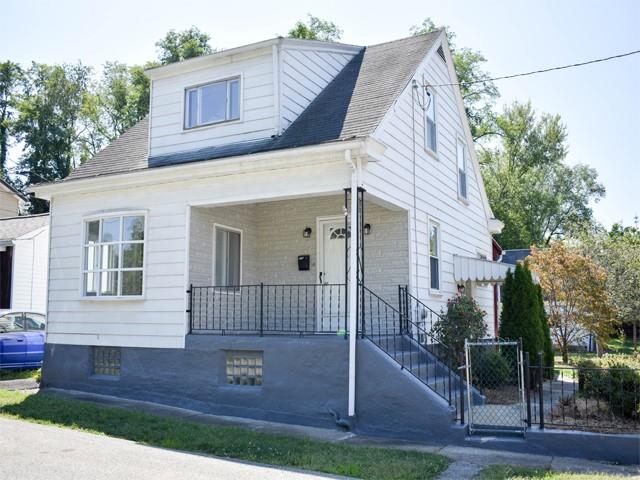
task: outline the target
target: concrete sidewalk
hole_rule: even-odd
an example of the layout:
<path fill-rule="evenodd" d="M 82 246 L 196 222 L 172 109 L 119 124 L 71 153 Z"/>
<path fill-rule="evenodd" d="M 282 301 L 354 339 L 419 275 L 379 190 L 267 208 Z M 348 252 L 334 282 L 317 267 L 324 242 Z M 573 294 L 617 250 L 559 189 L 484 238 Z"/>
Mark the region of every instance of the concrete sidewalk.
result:
<path fill-rule="evenodd" d="M 362 436 L 340 430 L 286 424 L 242 418 L 205 414 L 195 411 L 140 401 L 76 391 L 53 389 L 46 389 L 47 393 L 90 402 L 205 424 L 238 427 L 261 432 L 303 438 L 307 438 L 334 443 L 344 443 L 385 448 L 393 448 L 441 454 L 451 458 L 454 462 L 441 478 L 446 479 L 458 479 L 473 478 L 484 466 L 496 464 L 542 468 L 550 468 L 558 471 L 588 473 L 603 473 L 619 475 L 629 478 L 640 478 L 640 471 L 637 466 L 622 466 L 574 458 L 511 452 L 504 450 L 493 450 L 479 447 L 482 439 L 470 441 L 468 446 L 452 445 L 433 445 L 394 440 L 387 438 Z"/>

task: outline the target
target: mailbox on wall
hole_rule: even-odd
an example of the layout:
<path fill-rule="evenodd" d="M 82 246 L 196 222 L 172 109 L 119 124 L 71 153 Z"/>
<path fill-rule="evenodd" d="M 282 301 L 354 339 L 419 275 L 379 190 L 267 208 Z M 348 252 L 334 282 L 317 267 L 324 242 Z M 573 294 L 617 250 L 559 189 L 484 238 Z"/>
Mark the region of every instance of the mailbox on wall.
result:
<path fill-rule="evenodd" d="M 299 255 L 298 258 L 298 270 L 301 271 L 306 271 L 310 270 L 310 255 Z"/>

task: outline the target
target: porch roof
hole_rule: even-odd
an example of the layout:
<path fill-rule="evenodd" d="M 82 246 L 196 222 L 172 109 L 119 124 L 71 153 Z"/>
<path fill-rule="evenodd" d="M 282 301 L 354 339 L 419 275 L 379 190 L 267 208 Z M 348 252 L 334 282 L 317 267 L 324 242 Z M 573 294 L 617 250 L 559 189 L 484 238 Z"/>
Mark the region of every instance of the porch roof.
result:
<path fill-rule="evenodd" d="M 456 281 L 471 281 L 481 283 L 500 283 L 504 281 L 508 270 L 514 266 L 483 259 L 454 255 L 454 277 Z"/>

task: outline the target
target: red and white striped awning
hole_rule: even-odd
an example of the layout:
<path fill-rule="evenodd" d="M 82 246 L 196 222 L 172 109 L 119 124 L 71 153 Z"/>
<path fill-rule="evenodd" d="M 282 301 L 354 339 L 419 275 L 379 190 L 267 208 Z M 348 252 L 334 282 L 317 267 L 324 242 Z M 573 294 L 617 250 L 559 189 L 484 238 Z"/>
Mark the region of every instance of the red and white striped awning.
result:
<path fill-rule="evenodd" d="M 454 277 L 456 281 L 461 282 L 471 281 L 481 283 L 501 283 L 505 280 L 507 272 L 513 265 L 477 258 L 454 255 Z"/>

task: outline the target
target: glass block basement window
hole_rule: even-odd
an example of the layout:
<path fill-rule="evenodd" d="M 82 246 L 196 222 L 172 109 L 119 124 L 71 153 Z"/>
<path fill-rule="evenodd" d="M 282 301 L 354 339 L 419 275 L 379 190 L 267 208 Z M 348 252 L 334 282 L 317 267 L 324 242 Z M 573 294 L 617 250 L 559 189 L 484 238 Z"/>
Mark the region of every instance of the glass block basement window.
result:
<path fill-rule="evenodd" d="M 93 347 L 93 375 L 115 376 L 119 376 L 121 372 L 121 352 L 119 347 Z"/>
<path fill-rule="evenodd" d="M 235 351 L 231 352 L 227 352 L 226 361 L 226 366 L 227 384 L 231 385 L 258 386 L 262 386 L 263 364 L 263 356 L 262 352 L 254 351 Z"/>

